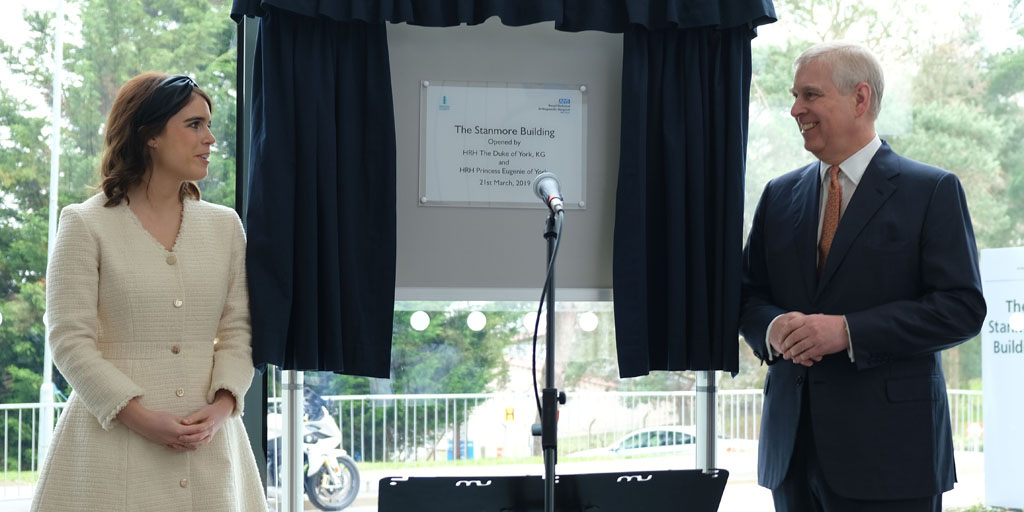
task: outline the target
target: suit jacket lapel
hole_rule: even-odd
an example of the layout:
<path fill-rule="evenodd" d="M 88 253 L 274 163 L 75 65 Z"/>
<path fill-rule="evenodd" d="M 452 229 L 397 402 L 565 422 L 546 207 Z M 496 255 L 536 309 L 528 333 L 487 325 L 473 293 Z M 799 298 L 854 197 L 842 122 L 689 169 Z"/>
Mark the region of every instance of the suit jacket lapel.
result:
<path fill-rule="evenodd" d="M 864 227 L 877 211 L 895 191 L 897 187 L 894 177 L 899 174 L 896 156 L 887 143 L 883 142 L 868 166 L 841 219 L 831 246 L 828 258 L 819 281 L 816 296 L 820 294 L 846 255 L 854 241 Z"/>
<path fill-rule="evenodd" d="M 793 195 L 793 205 L 797 213 L 794 217 L 796 221 L 796 246 L 795 251 L 797 255 L 803 283 L 807 292 L 807 297 L 813 297 L 816 283 L 817 237 L 817 231 L 819 211 L 820 180 L 817 161 L 804 169 L 795 187 Z"/>

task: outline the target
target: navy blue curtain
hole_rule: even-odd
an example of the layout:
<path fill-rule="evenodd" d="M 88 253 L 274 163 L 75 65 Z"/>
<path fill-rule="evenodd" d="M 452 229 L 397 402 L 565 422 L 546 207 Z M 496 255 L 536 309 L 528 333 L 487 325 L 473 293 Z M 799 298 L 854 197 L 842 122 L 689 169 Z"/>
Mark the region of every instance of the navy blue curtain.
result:
<path fill-rule="evenodd" d="M 286 369 L 315 370 L 384 377 L 388 374 L 395 268 L 394 129 L 385 26 L 386 22 L 438 27 L 481 23 L 495 15 L 509 27 L 551 21 L 562 31 L 597 30 L 624 34 L 621 156 L 614 244 L 614 296 L 620 374 L 624 377 L 648 374 L 651 370 L 738 370 L 739 271 L 751 40 L 757 26 L 775 21 L 771 0 L 287 0 L 235 0 L 231 17 L 261 16 L 255 73 L 248 262 L 256 364 L 272 363 Z"/>
<path fill-rule="evenodd" d="M 273 364 L 285 369 L 318 370 L 385 378 L 389 376 L 395 276 L 395 139 L 389 63 L 384 25 L 313 18 L 280 9 L 266 9 L 261 20 L 254 63 L 250 197 L 247 213 L 247 264 L 253 332 L 253 355 L 256 365 Z"/>
<path fill-rule="evenodd" d="M 260 16 L 271 9 L 281 9 L 313 18 L 318 17 L 340 21 L 359 21 L 367 23 L 406 23 L 419 26 L 442 27 L 464 24 L 474 25 L 482 23 L 493 16 L 499 17 L 505 26 L 519 26 L 542 22 L 554 21 L 556 30 L 575 32 L 589 29 L 612 33 L 623 33 L 639 26 L 648 30 L 685 29 L 702 27 L 725 28 L 746 25 L 754 27 L 775 21 L 775 13 L 771 0 L 233 0 L 232 17 L 237 21 L 243 16 Z"/>
<path fill-rule="evenodd" d="M 638 28 L 625 33 L 622 87 L 622 125 L 613 259 L 616 337 L 620 377 L 642 376 L 653 370 L 738 370 L 738 329 L 745 163 L 752 28 L 742 26 L 729 29 L 649 30 Z"/>

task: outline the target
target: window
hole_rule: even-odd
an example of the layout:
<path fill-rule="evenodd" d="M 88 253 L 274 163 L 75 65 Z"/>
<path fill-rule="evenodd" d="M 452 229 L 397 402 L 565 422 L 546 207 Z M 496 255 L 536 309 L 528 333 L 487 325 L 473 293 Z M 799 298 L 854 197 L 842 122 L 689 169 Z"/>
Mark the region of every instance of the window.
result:
<path fill-rule="evenodd" d="M 532 336 L 537 304 L 529 302 L 396 302 L 391 380 L 381 380 L 305 371 L 304 384 L 321 395 L 341 432 L 338 444 L 356 463 L 361 487 L 355 502 L 359 507 L 376 504 L 379 478 L 390 476 L 540 474 L 543 470 L 540 439 L 531 435 L 531 426 L 539 421 L 532 383 Z M 559 302 L 556 312 L 558 327 L 556 367 L 556 386 L 569 395 L 566 404 L 559 407 L 559 472 L 614 472 L 650 468 L 654 456 L 660 464 L 676 468 L 695 468 L 695 439 L 696 405 L 693 372 L 659 372 L 643 378 L 619 380 L 615 351 L 613 311 L 611 302 Z M 744 393 L 725 392 L 719 416 L 731 418 L 730 426 L 756 439 L 757 413 Z M 282 377 L 268 371 L 271 413 L 276 415 Z M 544 322 L 541 316 L 536 376 L 542 389 L 544 382 Z M 276 500 L 280 489 L 270 489 L 271 500 Z M 272 470 L 280 463 L 269 461 Z"/>

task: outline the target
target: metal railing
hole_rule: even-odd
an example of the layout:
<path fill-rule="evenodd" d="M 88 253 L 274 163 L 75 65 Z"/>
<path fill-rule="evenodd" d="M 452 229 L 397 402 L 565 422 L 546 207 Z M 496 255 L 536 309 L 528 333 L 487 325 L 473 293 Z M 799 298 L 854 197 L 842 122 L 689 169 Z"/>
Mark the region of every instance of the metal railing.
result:
<path fill-rule="evenodd" d="M 37 471 L 42 461 L 38 461 L 38 432 L 40 415 L 44 405 L 40 403 L 23 403 L 21 404 L 0 404 L 0 414 L 3 420 L 1 443 L 2 443 L 2 471 L 0 471 L 0 499 L 23 498 L 31 498 L 32 486 L 37 478 Z M 45 404 L 53 409 L 54 425 L 65 404 L 61 403 Z"/>
<path fill-rule="evenodd" d="M 408 395 L 332 395 L 322 397 L 342 431 L 342 445 L 357 461 L 383 463 L 535 456 L 539 454 L 537 447 L 530 443 L 529 427 L 538 420 L 533 394 L 488 394 Z M 579 392 L 570 394 L 568 403 L 560 407 L 559 432 L 559 455 L 567 455 L 580 450 L 607 446 L 632 431 L 647 427 L 696 424 L 696 394 L 692 391 L 676 392 Z M 717 399 L 717 434 L 720 439 L 757 441 L 759 435 L 763 397 L 762 390 L 720 390 Z M 983 445 L 981 438 L 982 396 L 980 391 L 948 390 L 955 449 L 959 451 L 982 451 Z M 280 400 L 270 396 L 267 411 L 275 412 Z"/>
<path fill-rule="evenodd" d="M 324 396 L 329 411 L 342 430 L 342 445 L 357 461 L 396 464 L 431 461 L 528 457 L 539 454 L 538 442 L 529 435 L 529 426 L 538 420 L 533 394 L 377 395 Z M 630 432 L 641 428 L 668 425 L 694 425 L 696 421 L 696 397 L 693 391 L 678 392 L 570 392 L 568 403 L 560 408 L 559 433 L 559 453 L 564 456 L 583 449 L 604 447 Z M 40 403 L 0 404 L 3 459 L 0 471 L 0 498 L 27 497 L 23 488 L 27 486 L 29 495 L 41 462 L 37 458 Z M 757 440 L 759 432 L 762 403 L 762 390 L 726 390 L 718 392 L 717 425 L 719 439 Z M 978 391 L 949 390 L 948 395 L 955 447 L 959 451 L 982 451 L 982 393 Z M 271 396 L 268 400 L 268 413 L 276 412 L 280 399 Z M 66 404 L 54 403 L 55 420 Z"/>
<path fill-rule="evenodd" d="M 983 417 L 983 391 L 947 390 L 948 401 L 951 419 L 954 447 L 956 451 L 983 452 L 983 431 L 982 427 Z"/>

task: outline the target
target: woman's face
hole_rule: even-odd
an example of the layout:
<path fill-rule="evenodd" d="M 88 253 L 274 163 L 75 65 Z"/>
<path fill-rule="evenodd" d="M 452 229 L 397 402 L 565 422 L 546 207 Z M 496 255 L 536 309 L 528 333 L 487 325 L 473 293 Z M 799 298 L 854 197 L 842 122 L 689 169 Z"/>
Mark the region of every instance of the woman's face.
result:
<path fill-rule="evenodd" d="M 210 110 L 205 100 L 194 92 L 187 105 L 168 120 L 163 132 L 149 141 L 154 174 L 158 173 L 168 178 L 180 181 L 195 181 L 204 178 L 207 174 L 211 146 L 216 140 L 210 130 L 211 120 Z"/>

